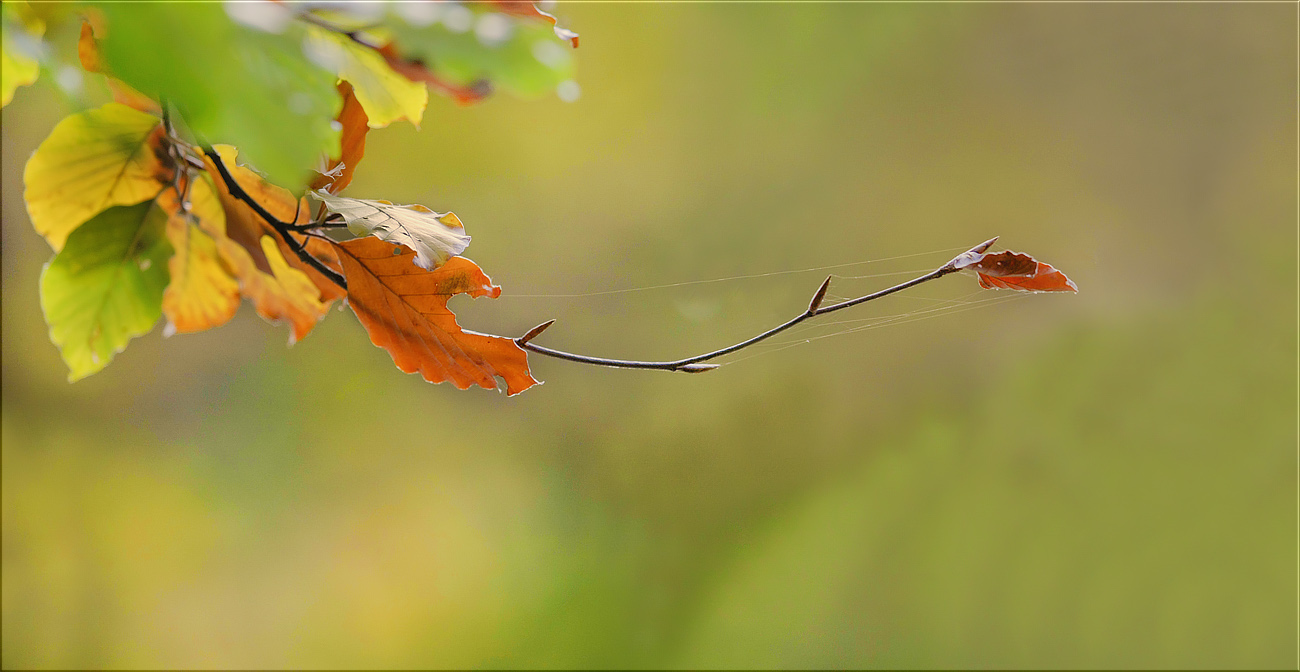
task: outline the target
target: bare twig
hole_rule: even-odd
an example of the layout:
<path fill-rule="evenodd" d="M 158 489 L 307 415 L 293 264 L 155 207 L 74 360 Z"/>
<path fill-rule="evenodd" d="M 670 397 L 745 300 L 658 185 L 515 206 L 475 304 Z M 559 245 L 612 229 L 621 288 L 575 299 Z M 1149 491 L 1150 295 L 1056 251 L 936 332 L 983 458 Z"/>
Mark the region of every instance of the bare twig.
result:
<path fill-rule="evenodd" d="M 229 172 L 219 154 L 209 146 L 204 146 L 203 151 L 216 167 L 231 196 L 244 202 L 260 217 L 274 228 L 301 260 L 314 268 L 332 282 L 346 290 L 347 284 L 343 276 L 326 266 L 307 251 L 302 243 L 291 235 L 295 225 L 278 220 L 244 190 Z"/>
<path fill-rule="evenodd" d="M 645 361 L 612 359 L 575 354 L 543 347 L 530 342 L 542 329 L 551 325 L 547 322 L 515 341 L 519 346 L 531 352 L 564 360 L 607 367 L 679 371 L 693 373 L 711 370 L 718 367 L 704 362 L 738 351 L 774 336 L 816 316 L 834 312 L 884 297 L 958 271 L 962 262 L 984 253 L 996 241 L 996 237 L 960 255 L 934 271 L 895 286 L 860 297 L 848 300 L 823 308 L 821 303 L 829 286 L 830 278 L 822 283 L 805 311 L 784 323 L 746 340 L 724 348 L 692 357 L 670 361 Z"/>

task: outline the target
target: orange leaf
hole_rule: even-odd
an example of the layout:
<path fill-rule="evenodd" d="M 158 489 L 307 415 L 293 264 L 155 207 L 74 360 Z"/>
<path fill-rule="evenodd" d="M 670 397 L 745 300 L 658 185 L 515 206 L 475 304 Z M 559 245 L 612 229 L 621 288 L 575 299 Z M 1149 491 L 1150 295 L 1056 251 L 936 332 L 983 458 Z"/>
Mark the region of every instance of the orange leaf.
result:
<path fill-rule="evenodd" d="M 337 119 L 341 126 L 341 155 L 330 162 L 327 172 L 318 176 L 311 184 L 312 190 L 326 188 L 332 194 L 337 194 L 350 183 L 356 166 L 364 156 L 366 135 L 369 129 L 368 117 L 354 93 L 351 84 L 342 80 L 338 85 L 339 92 L 343 96 L 344 102 Z"/>
<path fill-rule="evenodd" d="M 237 154 L 235 148 L 225 145 L 217 145 L 213 148 L 218 152 L 229 172 L 248 195 L 279 220 L 288 223 L 304 223 L 310 218 L 309 206 L 287 190 L 267 181 L 251 169 L 236 164 Z M 265 235 L 276 237 L 275 232 L 260 216 L 244 203 L 230 196 L 223 180 L 210 159 L 205 156 L 204 160 L 209 174 L 218 188 L 227 217 L 227 235 L 246 249 L 251 256 L 257 268 L 266 274 L 270 272 L 270 265 L 261 250 L 261 238 Z"/>
<path fill-rule="evenodd" d="M 320 291 L 321 301 L 327 305 L 346 296 L 347 292 L 315 268 L 301 261 L 293 250 L 278 236 L 273 235 L 283 256 L 290 265 L 306 274 Z M 307 252 L 319 260 L 327 267 L 341 274 L 342 268 L 337 254 L 332 244 L 318 237 L 291 234 L 298 242 L 303 244 Z"/>
<path fill-rule="evenodd" d="M 335 245 L 348 283 L 348 303 L 369 333 L 372 343 L 388 351 L 397 367 L 405 373 L 419 372 L 425 380 L 435 383 L 449 381 L 462 390 L 476 384 L 489 390 L 497 388 L 496 376 L 504 378 L 508 395 L 517 394 L 537 383 L 529 372 L 526 354 L 512 339 L 463 331 L 446 305 L 451 296 L 464 293 L 476 298 L 482 296 L 499 297 L 500 291 L 475 263 L 460 256 L 429 272 L 413 264 L 415 254 L 406 248 L 366 236 Z"/>
<path fill-rule="evenodd" d="M 1028 255 L 1009 251 L 983 255 L 979 261 L 966 267 L 976 271 L 979 278 L 980 286 L 986 289 L 997 288 L 1039 292 L 1064 291 L 1078 292 L 1077 287 L 1070 279 L 1050 265 L 1039 261 Z"/>
<path fill-rule="evenodd" d="M 288 321 L 292 326 L 290 344 L 304 338 L 327 311 L 330 298 L 322 299 L 322 292 L 316 281 L 301 268 L 302 264 L 267 223 L 245 203 L 231 196 L 212 161 L 205 156 L 208 172 L 216 185 L 226 217 L 226 237 L 217 241 L 219 252 L 239 281 L 241 294 L 252 302 L 259 315 L 271 322 Z M 234 149 L 228 146 L 215 146 L 217 151 L 236 182 L 255 200 L 273 216 L 283 222 L 306 222 L 309 216 L 308 206 L 286 190 L 268 182 L 248 168 L 236 165 Z"/>

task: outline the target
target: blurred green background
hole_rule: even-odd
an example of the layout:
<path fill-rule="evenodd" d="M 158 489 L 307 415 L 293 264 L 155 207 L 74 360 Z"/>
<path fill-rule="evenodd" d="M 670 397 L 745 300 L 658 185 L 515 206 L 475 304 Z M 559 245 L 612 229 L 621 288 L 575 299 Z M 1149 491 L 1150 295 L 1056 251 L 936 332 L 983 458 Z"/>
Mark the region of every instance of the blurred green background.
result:
<path fill-rule="evenodd" d="M 516 397 L 430 385 L 396 370 L 350 313 L 334 313 L 298 346 L 246 309 L 227 327 L 194 336 L 139 338 L 103 372 L 71 386 L 38 308 L 38 273 L 51 254 L 24 214 L 21 176 L 24 160 L 68 109 L 47 85 L 23 88 L 3 113 L 3 663 L 5 667 L 554 666 L 808 666 L 1294 667 L 1297 662 L 1297 409 L 1296 14 L 1293 5 L 561 5 L 557 13 L 580 33 L 578 102 L 497 97 L 465 109 L 434 95 L 420 132 L 403 123 L 374 133 L 349 195 L 455 209 L 475 239 L 468 253 L 506 289 L 501 300 L 453 303 L 467 328 L 510 335 L 558 317 L 539 343 L 585 353 L 638 358 L 679 357 L 738 340 L 802 310 L 824 271 L 580 298 L 511 296 L 580 293 L 836 264 L 970 246 L 992 235 L 1069 273 L 1081 294 L 1035 296 L 819 340 L 700 376 L 598 369 L 533 356 L 541 386 Z M 953 277 L 863 308 L 850 319 L 927 309 L 935 299 L 983 299 L 971 277 Z M 934 268 L 957 250 L 836 270 L 859 275 Z M 835 280 L 833 293 L 852 297 L 908 276 Z"/>

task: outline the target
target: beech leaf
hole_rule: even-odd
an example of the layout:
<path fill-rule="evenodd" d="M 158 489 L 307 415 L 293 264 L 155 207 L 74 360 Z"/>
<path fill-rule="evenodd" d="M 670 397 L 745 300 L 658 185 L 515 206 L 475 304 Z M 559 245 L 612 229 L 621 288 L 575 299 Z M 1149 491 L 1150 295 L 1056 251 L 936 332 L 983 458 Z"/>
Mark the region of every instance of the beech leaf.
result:
<path fill-rule="evenodd" d="M 341 127 L 340 155 L 330 161 L 325 172 L 318 175 L 311 185 L 312 189 L 325 189 L 330 193 L 336 194 L 350 184 L 357 165 L 364 156 L 366 135 L 369 129 L 368 118 L 364 109 L 356 97 L 353 86 L 346 82 L 339 82 L 339 91 L 343 99 L 343 105 L 336 120 Z"/>
<path fill-rule="evenodd" d="M 167 260 L 172 251 L 164 232 L 167 214 L 152 202 L 129 206 L 116 206 L 102 212 L 70 235 L 62 249 L 45 268 L 41 277 L 41 303 L 52 339 L 70 369 L 69 382 L 81 379 L 100 370 L 135 337 L 148 332 L 161 316 L 161 302 L 168 279 Z"/>
<path fill-rule="evenodd" d="M 309 26 L 303 49 L 319 65 L 338 74 L 339 78 L 351 83 L 357 99 L 365 110 L 371 128 L 382 128 L 403 117 L 418 127 L 428 100 L 428 91 L 424 85 L 413 81 L 396 72 L 376 50 L 357 43 L 349 37 L 314 26 Z"/>
<path fill-rule="evenodd" d="M 41 36 L 45 29 L 44 23 L 32 14 L 26 3 L 15 3 L 5 2 L 0 8 L 0 57 L 0 107 L 8 105 L 18 87 L 34 83 L 39 75 L 39 62 L 38 57 Z"/>
<path fill-rule="evenodd" d="M 134 204 L 153 199 L 170 179 L 173 168 L 162 147 L 163 129 L 160 118 L 118 103 L 109 103 L 101 107 L 69 116 L 58 123 L 28 161 L 24 170 L 25 198 L 29 215 L 34 227 L 56 251 L 61 249 L 68 235 L 85 221 L 112 206 Z"/>
<path fill-rule="evenodd" d="M 236 314 L 240 301 L 239 284 L 218 249 L 218 240 L 228 241 L 225 235 L 225 213 L 207 175 L 201 175 L 189 186 L 189 211 L 183 210 L 174 190 L 168 189 L 156 201 L 168 214 L 165 233 L 175 251 L 168 264 L 171 280 L 162 297 L 162 311 L 168 321 L 163 335 L 198 332 L 225 324 Z"/>
<path fill-rule="evenodd" d="M 464 233 L 464 227 L 454 213 L 437 213 L 422 205 L 395 205 L 389 201 L 357 199 L 337 196 L 319 190 L 311 193 L 313 197 L 323 202 L 328 210 L 343 216 L 350 232 L 357 236 L 374 236 L 382 240 L 404 245 L 416 252 L 415 265 L 430 271 L 463 252 L 470 242 L 470 237 Z"/>
<path fill-rule="evenodd" d="M 373 344 L 388 351 L 397 367 L 405 373 L 419 372 L 426 381 L 437 383 L 449 381 L 461 390 L 476 384 L 489 390 L 497 387 L 496 376 L 504 378 L 509 396 L 516 394 L 538 383 L 529 372 L 526 353 L 513 339 L 461 330 L 447 304 L 451 296 L 462 293 L 475 297 L 499 297 L 500 291 L 475 263 L 462 257 L 454 257 L 432 272 L 413 265 L 413 252 L 370 236 L 335 244 L 348 285 L 348 304 L 368 331 Z"/>
<path fill-rule="evenodd" d="M 205 157 L 209 173 L 215 183 L 226 218 L 226 235 L 216 240 L 218 251 L 239 282 L 241 295 L 252 302 L 259 315 L 273 323 L 288 321 L 292 327 L 289 343 L 303 339 L 328 310 L 328 303 L 312 278 L 288 261 L 280 246 L 282 242 L 270 227 L 244 203 L 231 196 L 210 160 Z M 264 180 L 248 168 L 236 165 L 234 149 L 227 146 L 214 147 L 238 184 L 276 218 L 286 222 L 306 221 L 308 213 L 305 202 L 297 199 L 289 192 Z M 195 182 L 195 189 L 206 182 Z"/>
<path fill-rule="evenodd" d="M 1050 265 L 1036 260 L 1030 255 L 1008 251 L 998 253 L 977 255 L 959 264 L 958 268 L 974 270 L 978 275 L 980 286 L 986 289 L 996 289 L 1001 288 L 1032 292 L 1079 291 L 1074 282 Z"/>

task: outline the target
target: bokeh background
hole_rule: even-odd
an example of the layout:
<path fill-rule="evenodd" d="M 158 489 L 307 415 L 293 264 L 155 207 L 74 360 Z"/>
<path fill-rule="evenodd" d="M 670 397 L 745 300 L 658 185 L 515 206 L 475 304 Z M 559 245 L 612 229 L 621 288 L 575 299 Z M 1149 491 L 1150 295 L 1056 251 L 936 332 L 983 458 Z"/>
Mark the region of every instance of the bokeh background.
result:
<path fill-rule="evenodd" d="M 825 270 L 591 297 L 525 296 L 584 293 L 918 255 L 834 270 L 844 276 L 924 270 L 993 235 L 1068 272 L 1082 292 L 993 302 L 782 349 L 700 376 L 599 369 L 533 357 L 542 385 L 518 397 L 428 384 L 397 371 L 348 312 L 334 313 L 298 346 L 246 309 L 227 327 L 194 336 L 139 338 L 103 372 L 71 386 L 40 315 L 37 278 L 51 251 L 29 225 L 21 198 L 24 160 L 69 108 L 45 84 L 22 89 L 3 113 L 3 663 L 5 667 L 554 666 L 806 666 L 1293 667 L 1297 662 L 1297 324 L 1296 11 L 1291 5 L 560 5 L 557 13 L 582 34 L 576 103 L 496 97 L 467 108 L 434 96 L 420 132 L 404 123 L 373 133 L 350 194 L 456 210 L 475 238 L 469 253 L 506 289 L 502 299 L 453 303 L 469 329 L 511 335 L 558 317 L 539 343 L 597 355 L 669 359 L 731 343 L 802 310 Z M 893 315 L 983 298 L 972 278 L 954 277 L 863 308 L 844 319 Z M 908 276 L 836 279 L 834 293 L 852 297 Z"/>

